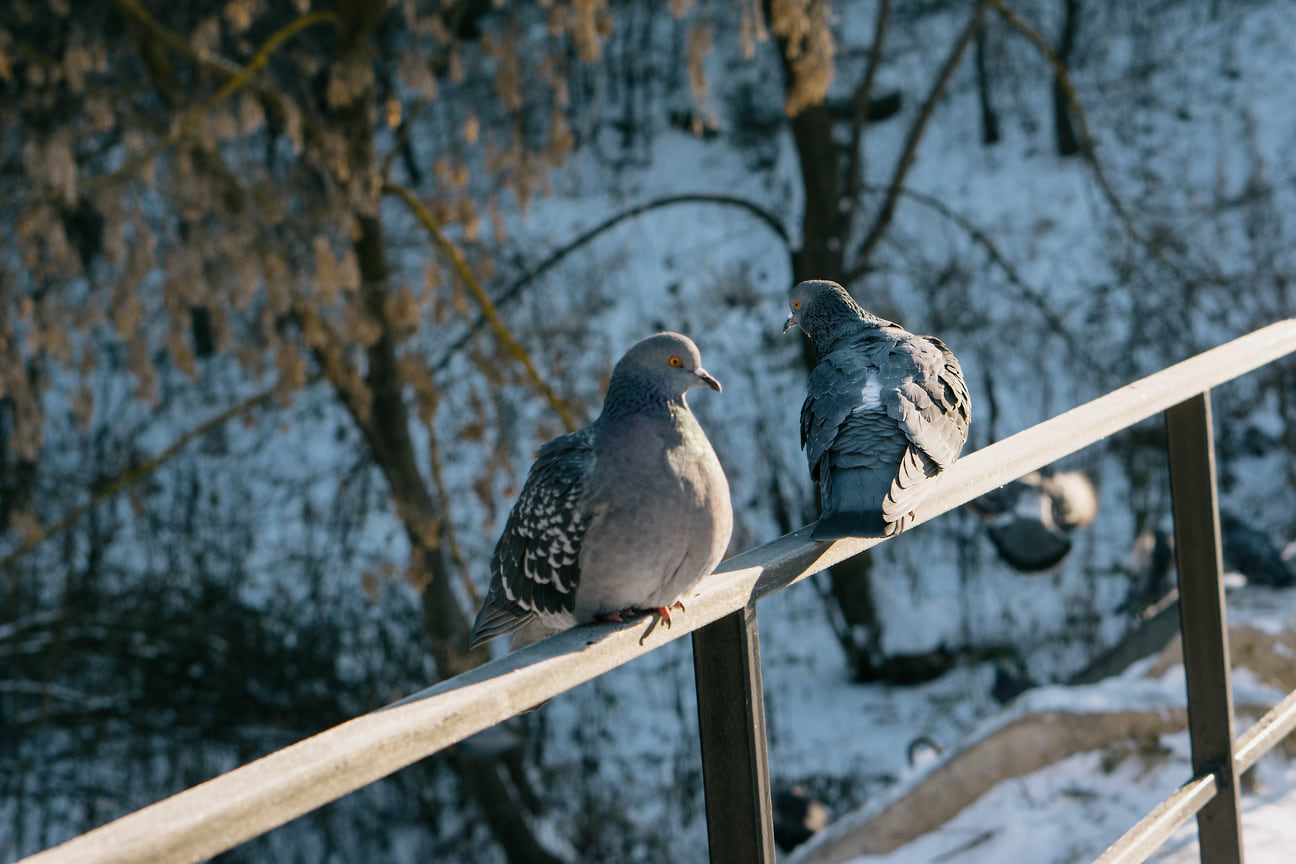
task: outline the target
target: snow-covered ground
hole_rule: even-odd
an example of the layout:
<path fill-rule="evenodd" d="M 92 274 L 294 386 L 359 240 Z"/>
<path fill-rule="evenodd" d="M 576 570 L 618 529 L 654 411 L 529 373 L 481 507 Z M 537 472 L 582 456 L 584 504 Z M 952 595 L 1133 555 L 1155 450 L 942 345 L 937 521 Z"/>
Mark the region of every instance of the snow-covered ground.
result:
<path fill-rule="evenodd" d="M 1038 772 L 1001 782 L 950 822 L 888 854 L 851 858 L 852 864 L 912 864 L 919 862 L 959 861 L 963 864 L 994 864 L 1014 860 L 1053 864 L 1079 864 L 1097 859 L 1111 843 L 1191 775 L 1187 732 L 1162 736 L 1154 753 L 1136 753 L 1112 766 L 1108 754 L 1096 751 L 1075 755 Z M 1296 765 L 1280 753 L 1267 756 L 1256 765 L 1254 783 L 1242 796 L 1242 827 L 1246 860 L 1258 864 L 1283 864 L 1290 861 L 1296 842 Z M 1174 833 L 1150 860 L 1160 862 L 1199 862 L 1195 820 L 1191 820 Z"/>
<path fill-rule="evenodd" d="M 797 852 L 794 862 L 814 861 L 824 842 L 848 832 L 931 776 L 939 782 L 941 770 L 962 751 L 1027 716 L 1056 712 L 1079 724 L 1104 722 L 1101 717 L 1138 712 L 1164 717 L 1165 728 L 1154 734 L 1111 734 L 1103 746 L 1067 756 L 1065 735 L 1057 738 L 1058 760 L 1035 771 L 1002 779 L 945 823 L 886 854 L 857 856 L 851 862 L 998 862 L 1021 859 L 1044 864 L 1082 864 L 1098 858 L 1107 847 L 1192 775 L 1188 734 L 1183 731 L 1185 698 L 1183 666 L 1171 660 L 1148 657 L 1116 676 L 1091 685 L 1075 687 L 1050 686 L 1030 691 L 973 727 L 937 761 L 913 772 L 855 814 L 846 814 L 840 823 Z M 1278 638 L 1259 651 L 1251 641 L 1234 642 L 1234 692 L 1238 735 L 1285 695 L 1293 677 L 1286 662 L 1296 641 L 1296 594 L 1251 587 L 1230 595 L 1230 625 Z M 1247 860 L 1272 864 L 1289 861 L 1296 841 L 1296 768 L 1289 746 L 1281 746 L 1263 757 L 1242 782 L 1243 835 Z M 1152 861 L 1197 861 L 1195 821 L 1178 830 Z M 900 725 L 874 730 L 879 737 L 893 736 L 890 745 L 902 751 L 913 732 Z M 993 773 L 995 766 L 986 761 L 981 767 Z M 1272 680 L 1276 668 L 1284 681 Z"/>

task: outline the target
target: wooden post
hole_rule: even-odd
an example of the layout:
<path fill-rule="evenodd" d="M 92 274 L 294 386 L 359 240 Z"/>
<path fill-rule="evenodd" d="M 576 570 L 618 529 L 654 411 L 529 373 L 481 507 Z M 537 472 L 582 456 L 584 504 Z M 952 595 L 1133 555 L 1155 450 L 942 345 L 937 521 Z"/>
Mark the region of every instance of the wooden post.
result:
<path fill-rule="evenodd" d="M 1222 576 L 1222 563 L 1210 395 L 1208 390 L 1165 411 L 1180 601 L 1181 631 L 1186 678 L 1189 726 L 1194 774 L 1198 778 L 1214 773 L 1219 791 L 1197 814 L 1200 855 L 1203 864 L 1241 864 L 1243 857 L 1240 826 L 1238 777 L 1233 754 L 1234 729 L 1228 637 Z"/>
<path fill-rule="evenodd" d="M 710 857 L 711 864 L 775 864 L 767 748 L 756 613 L 754 604 L 750 604 L 692 633 Z"/>

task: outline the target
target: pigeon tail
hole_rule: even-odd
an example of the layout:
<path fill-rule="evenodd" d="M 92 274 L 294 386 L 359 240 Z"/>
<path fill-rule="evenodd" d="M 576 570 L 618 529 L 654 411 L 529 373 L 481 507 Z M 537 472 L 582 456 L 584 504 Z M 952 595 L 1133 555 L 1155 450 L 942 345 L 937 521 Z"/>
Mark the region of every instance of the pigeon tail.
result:
<path fill-rule="evenodd" d="M 496 606 L 488 599 L 476 617 L 469 639 L 469 650 L 473 650 L 479 646 L 502 635 L 513 633 L 535 617 L 535 613 L 507 606 L 503 607 Z"/>
<path fill-rule="evenodd" d="M 843 537 L 869 537 L 886 536 L 895 530 L 892 524 L 896 519 L 886 516 L 884 498 L 891 484 L 889 474 L 871 465 L 872 459 L 861 460 L 866 464 L 857 467 L 852 464 L 861 461 L 853 454 L 832 453 L 828 461 L 828 469 L 821 477 L 821 515 L 813 534 L 814 539 L 839 539 Z"/>
<path fill-rule="evenodd" d="M 836 540 L 851 537 L 874 537 L 885 536 L 889 531 L 880 509 L 854 511 L 850 510 L 840 510 L 821 516 L 812 530 L 812 539 L 819 541 Z"/>

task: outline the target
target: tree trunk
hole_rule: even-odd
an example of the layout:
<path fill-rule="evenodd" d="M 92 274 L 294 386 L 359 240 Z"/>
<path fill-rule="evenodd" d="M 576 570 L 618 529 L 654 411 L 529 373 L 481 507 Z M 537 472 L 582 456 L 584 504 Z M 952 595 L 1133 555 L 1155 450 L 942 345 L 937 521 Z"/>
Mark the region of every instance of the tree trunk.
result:
<path fill-rule="evenodd" d="M 998 143 L 1000 136 L 998 117 L 992 103 L 985 54 L 986 33 L 985 28 L 980 28 L 976 37 L 974 57 L 978 97 L 980 106 L 982 133 L 982 144 L 988 146 Z"/>
<path fill-rule="evenodd" d="M 389 484 L 397 512 L 411 544 L 410 578 L 421 588 L 425 627 L 439 676 L 446 679 L 479 665 L 486 657 L 485 651 L 468 652 L 469 623 L 455 594 L 444 542 L 445 514 L 440 514 L 420 474 L 410 431 L 410 419 L 397 366 L 397 340 L 385 309 L 388 295 L 389 268 L 377 202 L 361 197 L 354 248 L 361 280 L 361 294 L 368 313 L 379 326 L 381 335 L 367 350 L 366 387 L 369 399 L 367 412 L 357 413 L 353 403 L 342 394 L 361 428 L 375 460 Z M 451 758 L 447 760 L 476 800 L 483 817 L 512 864 L 556 864 L 557 860 L 541 847 L 524 818 L 524 808 L 516 791 L 504 783 L 496 762 Z M 373 117 L 378 116 L 372 88 L 339 111 L 346 134 L 354 182 L 365 183 L 374 169 Z M 372 33 L 383 13 L 382 4 L 353 0 L 341 5 L 343 47 L 340 62 L 369 63 L 373 48 Z M 372 184 L 372 195 L 378 196 L 378 184 Z"/>
<path fill-rule="evenodd" d="M 833 136 L 832 117 L 828 107 L 821 104 L 808 107 L 789 119 L 798 155 L 804 193 L 801 248 L 793 253 L 793 282 L 811 278 L 839 280 L 843 278 L 844 244 L 838 234 L 840 221 L 837 201 L 841 195 L 840 152 Z"/>
<path fill-rule="evenodd" d="M 1053 85 L 1053 97 L 1055 136 L 1057 152 L 1061 156 L 1077 155 L 1081 151 L 1080 143 L 1073 124 L 1069 99 L 1060 79 L 1055 75 Z M 1064 0 L 1065 9 L 1063 27 L 1057 51 L 1058 59 L 1064 67 L 1069 64 L 1074 47 L 1075 37 L 1078 26 L 1079 0 Z"/>
<path fill-rule="evenodd" d="M 845 193 L 841 165 L 841 151 L 833 135 L 833 116 L 825 104 L 808 106 L 789 119 L 797 151 L 804 190 L 804 208 L 802 216 L 801 247 L 792 254 L 793 283 L 813 278 L 844 281 L 845 238 L 840 234 L 851 221 L 842 217 L 838 201 Z M 853 640 L 853 633 L 861 629 L 868 634 L 869 645 L 842 645 L 849 660 L 871 657 L 876 643 L 880 638 L 869 586 L 870 554 L 865 552 L 833 567 L 831 571 L 832 592 L 848 624 L 842 636 Z M 807 370 L 813 369 L 818 360 L 810 340 L 801 336 L 803 356 Z M 780 43 L 779 50 L 784 62 L 785 88 L 791 85 L 791 71 L 786 61 L 785 46 Z M 803 515 L 808 519 L 818 518 L 817 494 L 812 512 Z M 848 206 L 858 206 L 853 200 Z"/>

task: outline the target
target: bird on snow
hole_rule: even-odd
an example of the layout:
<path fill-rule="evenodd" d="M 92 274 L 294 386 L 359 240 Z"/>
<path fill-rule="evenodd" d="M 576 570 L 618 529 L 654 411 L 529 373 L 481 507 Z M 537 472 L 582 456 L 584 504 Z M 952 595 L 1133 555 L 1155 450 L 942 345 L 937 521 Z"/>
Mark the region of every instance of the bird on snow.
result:
<path fill-rule="evenodd" d="M 1052 472 L 1048 470 L 1033 472 L 975 500 L 971 505 L 987 522 L 987 533 L 1000 558 L 1016 570 L 1029 573 L 1047 570 L 1059 564 L 1072 549 L 1071 531 L 1091 524 L 1097 515 L 1098 497 L 1092 481 L 1081 471 Z"/>
<path fill-rule="evenodd" d="M 1267 533 L 1252 522 L 1230 511 L 1221 509 L 1219 515 L 1221 532 L 1222 556 L 1225 565 L 1245 577 L 1247 584 L 1263 585 L 1282 588 L 1296 584 L 1296 576 L 1281 551 Z"/>
<path fill-rule="evenodd" d="M 914 508 L 932 491 L 934 478 L 956 461 L 968 436 L 970 399 L 958 361 L 938 338 L 913 334 L 862 309 L 843 287 L 832 281 L 812 280 L 793 286 L 789 296 L 790 314 L 783 332 L 798 325 L 813 343 L 819 358 L 809 377 L 807 395 L 801 413 L 801 437 L 812 479 L 820 484 L 821 515 L 811 535 L 818 540 L 898 534 L 914 520 Z"/>
<path fill-rule="evenodd" d="M 799 783 L 776 788 L 772 794 L 772 818 L 775 840 L 781 849 L 788 852 L 800 845 L 829 824 L 831 817 L 831 811 L 826 804 Z"/>
<path fill-rule="evenodd" d="M 1267 533 L 1231 511 L 1220 508 L 1219 515 L 1223 585 L 1228 591 L 1248 585 L 1261 585 L 1278 588 L 1296 586 L 1296 572 Z M 1132 577 L 1128 595 L 1120 609 L 1137 611 L 1140 617 L 1148 617 L 1178 598 L 1174 535 L 1168 530 L 1147 526 L 1137 536 L 1130 554 L 1128 569 Z"/>
<path fill-rule="evenodd" d="M 700 385 L 720 392 L 721 384 L 702 367 L 698 349 L 688 337 L 664 331 L 634 345 L 614 367 L 600 416 L 585 428 L 542 445 L 492 555 L 490 588 L 470 634 L 470 649 L 504 634 L 515 633 L 514 650 L 572 625 L 598 619 L 618 621 L 642 612 L 653 612 L 669 626 L 672 608 L 683 609 L 681 598 L 716 567 L 727 547 L 732 528 L 732 510 L 727 480 L 711 444 L 685 401 L 686 391 Z"/>

